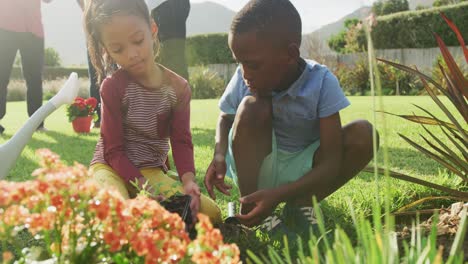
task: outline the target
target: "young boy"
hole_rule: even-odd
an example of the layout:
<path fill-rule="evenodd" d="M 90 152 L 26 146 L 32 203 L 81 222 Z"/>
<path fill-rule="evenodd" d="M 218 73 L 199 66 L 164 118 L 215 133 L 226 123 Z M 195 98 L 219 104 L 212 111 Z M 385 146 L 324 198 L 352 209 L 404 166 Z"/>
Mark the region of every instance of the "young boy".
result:
<path fill-rule="evenodd" d="M 261 224 L 268 232 L 286 219 L 270 216 L 279 203 L 286 202 L 283 215 L 293 215 L 295 220 L 313 224 L 312 195 L 321 201 L 347 182 L 366 166 L 373 156 L 372 139 L 372 125 L 366 120 L 355 121 L 342 128 L 339 111 L 351 104 L 344 95 L 336 77 L 323 65 L 302 59 L 299 51 L 302 29 L 300 16 L 289 0 L 252 0 L 234 17 L 229 36 L 229 45 L 233 55 L 240 65 L 227 87 L 219 103 L 221 111 L 216 133 L 216 142 L 214 156 L 205 176 L 205 185 L 211 197 L 215 198 L 213 186 L 228 196 L 230 188 L 223 180 L 226 173 L 238 183 L 241 195 L 242 211 L 237 217 L 243 225 L 254 226 Z"/>

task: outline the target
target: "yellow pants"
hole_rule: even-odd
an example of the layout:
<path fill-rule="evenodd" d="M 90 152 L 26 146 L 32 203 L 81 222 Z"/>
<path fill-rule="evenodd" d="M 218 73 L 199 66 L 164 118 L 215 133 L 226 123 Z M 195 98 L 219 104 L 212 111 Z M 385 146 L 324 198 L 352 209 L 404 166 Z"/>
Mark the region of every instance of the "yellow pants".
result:
<path fill-rule="evenodd" d="M 141 174 L 145 177 L 150 185 L 161 194 L 166 197 L 169 197 L 178 193 L 183 193 L 183 188 L 180 182 L 171 178 L 158 168 L 146 168 L 140 170 Z M 91 165 L 91 170 L 94 175 L 94 179 L 104 188 L 112 187 L 121 193 L 124 198 L 128 199 L 130 198 L 126 183 L 123 180 L 111 167 L 105 164 L 99 164 Z M 221 211 L 215 202 L 208 197 L 202 194 L 200 208 L 199 212 L 208 216 L 213 224 L 217 224 L 222 222 Z"/>

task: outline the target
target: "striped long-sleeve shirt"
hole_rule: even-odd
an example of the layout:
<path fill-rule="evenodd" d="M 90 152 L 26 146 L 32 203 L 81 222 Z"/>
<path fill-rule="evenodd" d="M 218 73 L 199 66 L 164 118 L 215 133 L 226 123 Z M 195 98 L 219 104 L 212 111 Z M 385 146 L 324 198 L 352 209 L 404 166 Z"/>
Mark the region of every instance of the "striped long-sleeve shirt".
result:
<path fill-rule="evenodd" d="M 153 168 L 160 167 L 167 171 L 166 162 L 169 149 L 171 144 L 175 165 L 180 176 L 187 172 L 195 172 L 194 164 L 192 139 L 190 129 L 190 105 L 191 91 L 187 81 L 169 70 L 164 69 L 164 84 L 156 89 L 148 89 L 137 83 L 123 70 L 118 71 L 103 81 L 100 92 L 102 117 L 101 124 L 101 136 L 97 144 L 91 164 L 102 163 L 107 164 L 111 167 L 127 182 L 142 176 L 139 170 L 143 168 Z"/>

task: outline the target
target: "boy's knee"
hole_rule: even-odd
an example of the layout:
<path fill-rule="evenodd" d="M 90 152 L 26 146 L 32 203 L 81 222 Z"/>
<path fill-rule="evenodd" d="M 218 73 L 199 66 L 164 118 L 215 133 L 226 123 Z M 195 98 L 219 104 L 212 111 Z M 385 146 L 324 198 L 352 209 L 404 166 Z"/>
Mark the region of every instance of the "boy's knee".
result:
<path fill-rule="evenodd" d="M 246 96 L 242 101 L 239 106 L 237 113 L 238 119 L 239 124 L 248 125 L 258 125 L 262 126 L 264 124 L 271 123 L 272 117 L 272 107 L 271 100 L 267 99 L 259 98 L 252 96 Z"/>
<path fill-rule="evenodd" d="M 373 141 L 372 137 L 373 133 L 373 125 L 369 121 L 365 120 L 358 120 L 349 125 L 346 130 L 345 137 L 345 145 L 347 148 L 351 148 L 358 151 L 358 152 L 368 154 L 372 154 L 373 148 Z M 379 145 L 379 136 L 377 132 L 377 137 L 376 142 L 378 148 Z"/>

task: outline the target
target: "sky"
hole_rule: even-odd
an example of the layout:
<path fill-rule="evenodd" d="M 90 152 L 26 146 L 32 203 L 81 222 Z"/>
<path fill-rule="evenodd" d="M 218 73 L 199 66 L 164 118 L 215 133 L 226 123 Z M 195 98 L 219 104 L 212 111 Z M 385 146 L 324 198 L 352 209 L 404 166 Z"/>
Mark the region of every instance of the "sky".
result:
<path fill-rule="evenodd" d="M 49 4 L 42 5 L 46 47 L 52 47 L 59 51 L 64 65 L 70 65 L 74 64 L 81 65 L 86 63 L 86 53 L 84 37 L 81 20 L 81 12 L 74 0 L 56 0 Z M 291 0 L 298 10 L 301 15 L 303 22 L 303 33 L 309 33 L 327 24 L 332 23 L 353 12 L 362 6 L 366 5 L 370 6 L 374 0 Z M 208 0 L 222 5 L 234 11 L 240 10 L 249 0 Z M 208 1 L 206 0 L 189 0 L 193 3 L 198 3 Z M 64 44 L 64 36 L 68 39 L 68 43 Z M 69 52 L 74 49 L 77 52 Z"/>
<path fill-rule="evenodd" d="M 307 33 L 319 28 L 322 26 L 336 21 L 348 14 L 351 13 L 360 7 L 366 5 L 370 6 L 376 0 L 302 0 L 291 0 L 301 15 L 304 25 L 303 32 Z M 225 6 L 232 10 L 237 11 L 249 1 L 247 0 L 209 0 Z M 198 3 L 208 1 L 206 0 L 189 0 L 192 2 Z"/>

